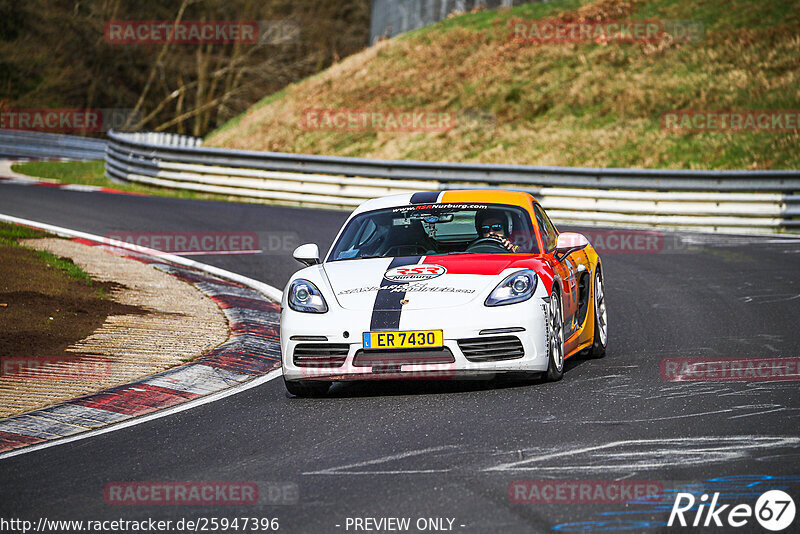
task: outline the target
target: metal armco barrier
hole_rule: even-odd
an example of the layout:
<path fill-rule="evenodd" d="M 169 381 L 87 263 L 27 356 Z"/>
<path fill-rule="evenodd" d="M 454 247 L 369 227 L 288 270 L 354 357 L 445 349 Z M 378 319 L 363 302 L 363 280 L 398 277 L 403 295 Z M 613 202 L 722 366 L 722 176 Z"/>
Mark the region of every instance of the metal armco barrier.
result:
<path fill-rule="evenodd" d="M 468 187 L 498 187 L 529 191 L 536 196 L 554 220 L 585 225 L 680 228 L 738 233 L 769 233 L 800 230 L 800 171 L 706 171 L 586 168 L 386 160 L 235 150 L 200 146 L 200 140 L 167 134 L 127 134 L 110 132 L 106 154 L 106 173 L 113 179 L 234 196 L 247 199 L 287 202 L 302 205 L 351 208 L 366 199 L 387 194 L 424 190 L 441 190 Z"/>
<path fill-rule="evenodd" d="M 85 137 L 29 131 L 0 130 L 0 157 L 9 158 L 29 158 L 33 159 L 46 158 L 59 158 L 83 160 L 98 159 L 104 159 L 107 140 Z"/>

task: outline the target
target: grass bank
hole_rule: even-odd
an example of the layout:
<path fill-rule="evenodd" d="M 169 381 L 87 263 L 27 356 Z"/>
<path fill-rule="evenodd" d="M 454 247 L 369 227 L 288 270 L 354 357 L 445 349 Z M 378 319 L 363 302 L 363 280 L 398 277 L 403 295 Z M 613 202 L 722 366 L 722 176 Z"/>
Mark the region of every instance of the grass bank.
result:
<path fill-rule="evenodd" d="M 235 148 L 381 158 L 578 166 L 702 169 L 800 169 L 800 133 L 677 133 L 661 128 L 661 115 L 672 110 L 800 110 L 800 0 L 566 0 L 464 14 L 380 43 L 342 61 L 323 72 L 270 96 L 207 137 L 206 145 Z M 684 21 L 701 30 L 697 39 L 687 42 L 666 38 L 654 43 L 579 43 L 537 44 L 511 39 L 512 21 L 556 18 L 571 20 L 639 20 Z M 309 109 L 360 108 L 370 110 L 444 110 L 459 118 L 456 127 L 445 132 L 325 131 L 302 129 L 303 111 Z"/>
<path fill-rule="evenodd" d="M 116 285 L 95 281 L 82 269 L 70 260 L 45 251 L 40 251 L 20 244 L 19 240 L 55 237 L 46 233 L 22 226 L 0 223 L 0 265 L 3 275 L 0 284 L 0 356 L 11 357 L 61 356 L 68 346 L 84 338 L 100 327 L 109 314 L 130 312 L 129 307 L 115 303 L 107 297 Z"/>

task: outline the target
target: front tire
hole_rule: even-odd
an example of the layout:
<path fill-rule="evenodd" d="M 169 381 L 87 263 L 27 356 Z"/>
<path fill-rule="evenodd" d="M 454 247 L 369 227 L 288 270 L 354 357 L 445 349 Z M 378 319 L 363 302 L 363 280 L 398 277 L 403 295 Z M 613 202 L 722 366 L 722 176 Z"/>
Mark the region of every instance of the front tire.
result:
<path fill-rule="evenodd" d="M 594 295 L 594 321 L 593 344 L 588 350 L 587 357 L 592 358 L 603 358 L 606 354 L 606 350 L 608 338 L 607 321 L 607 314 L 605 300 L 605 295 L 603 277 L 599 264 L 595 272 L 593 293 Z"/>
<path fill-rule="evenodd" d="M 545 380 L 550 381 L 558 381 L 563 378 L 564 370 L 564 349 L 563 326 L 563 314 L 560 297 L 558 290 L 554 287 L 550 299 L 548 311 L 548 369 L 544 376 Z"/>
<path fill-rule="evenodd" d="M 289 393 L 297 397 L 319 397 L 325 395 L 328 391 L 332 383 L 327 381 L 303 381 L 287 380 L 284 376 L 285 387 Z"/>

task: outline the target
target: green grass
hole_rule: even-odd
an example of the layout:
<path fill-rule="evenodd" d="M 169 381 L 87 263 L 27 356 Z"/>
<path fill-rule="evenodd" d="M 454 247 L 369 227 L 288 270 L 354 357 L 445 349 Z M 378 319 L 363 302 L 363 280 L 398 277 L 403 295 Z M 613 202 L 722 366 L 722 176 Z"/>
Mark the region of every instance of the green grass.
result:
<path fill-rule="evenodd" d="M 84 271 L 71 260 L 57 256 L 47 251 L 36 250 L 37 255 L 50 266 L 66 273 L 71 278 L 85 283 L 88 285 L 92 285 L 92 280 L 89 274 Z"/>
<path fill-rule="evenodd" d="M 0 244 L 28 249 L 34 251 L 42 261 L 49 266 L 58 270 L 64 273 L 71 278 L 82 282 L 88 285 L 92 285 L 92 280 L 89 274 L 84 271 L 70 259 L 59 257 L 47 251 L 38 250 L 18 244 L 20 239 L 28 239 L 51 238 L 55 236 L 39 230 L 20 225 L 0 222 Z M 104 292 L 100 289 L 101 294 Z"/>
<path fill-rule="evenodd" d="M 63 183 L 97 186 L 135 193 L 166 197 L 211 200 L 231 200 L 235 198 L 229 196 L 204 193 L 181 189 L 168 189 L 133 183 L 123 184 L 115 182 L 105 176 L 104 162 L 100 160 L 92 161 L 48 162 L 29 162 L 13 164 L 11 170 L 28 176 L 53 180 Z"/>
<path fill-rule="evenodd" d="M 53 236 L 40 230 L 20 225 L 0 222 L 0 238 L 6 242 L 15 242 L 19 239 L 27 239 L 49 237 L 53 237 Z"/>
<path fill-rule="evenodd" d="M 155 187 L 133 183 L 129 184 L 120 184 L 112 181 L 104 175 L 104 163 L 100 161 L 89 161 L 87 162 L 31 162 L 12 164 L 12 170 L 24 175 L 65 183 L 98 186 L 123 191 L 163 197 L 246 203 L 265 203 L 278 205 L 295 206 L 301 205 L 307 206 L 310 204 L 287 201 L 253 199 L 241 196 L 213 194 L 188 190 Z M 347 208 L 332 206 L 314 206 L 334 210 Z M 0 243 L 10 241 L 3 237 L 2 231 L 0 231 Z M 6 230 L 24 232 L 25 230 Z"/>
<path fill-rule="evenodd" d="M 60 180 L 65 183 L 92 185 L 104 185 L 104 163 L 101 159 L 92 161 L 60 162 L 40 161 L 12 164 L 12 170 L 29 176 Z"/>

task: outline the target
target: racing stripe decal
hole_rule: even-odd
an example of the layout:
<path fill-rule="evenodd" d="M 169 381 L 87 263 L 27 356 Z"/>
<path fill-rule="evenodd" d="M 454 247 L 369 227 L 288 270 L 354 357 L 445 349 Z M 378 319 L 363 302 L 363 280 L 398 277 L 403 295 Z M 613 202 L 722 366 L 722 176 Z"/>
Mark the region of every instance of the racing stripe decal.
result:
<path fill-rule="evenodd" d="M 411 195 L 410 204 L 427 204 L 436 203 L 441 192 L 439 191 L 430 191 L 426 192 L 417 192 Z"/>
<path fill-rule="evenodd" d="M 384 291 L 378 290 L 371 318 L 370 331 L 385 330 L 398 330 L 402 308 L 401 300 L 405 298 L 405 291 Z M 395 257 L 387 268 L 387 270 L 397 267 L 418 264 L 423 256 L 411 256 L 409 257 Z M 402 286 L 407 284 L 389 281 L 383 278 L 380 285 L 380 288 L 396 286 Z"/>

